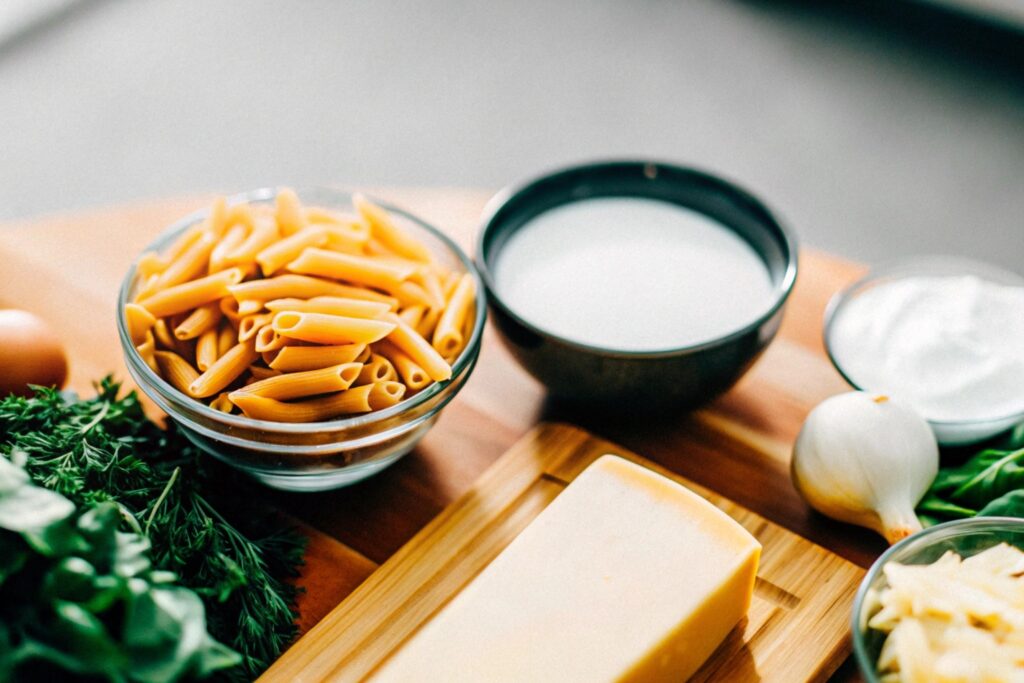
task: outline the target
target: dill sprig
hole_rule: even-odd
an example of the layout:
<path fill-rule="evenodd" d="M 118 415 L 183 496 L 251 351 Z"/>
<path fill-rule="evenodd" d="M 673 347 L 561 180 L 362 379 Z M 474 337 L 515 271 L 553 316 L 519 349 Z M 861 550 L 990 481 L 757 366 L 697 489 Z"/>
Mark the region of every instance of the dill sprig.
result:
<path fill-rule="evenodd" d="M 125 529 L 145 534 L 151 541 L 154 566 L 177 573 L 181 583 L 196 592 L 204 601 L 210 634 L 242 654 L 242 663 L 227 673 L 234 680 L 250 680 L 270 665 L 295 637 L 295 587 L 287 580 L 298 574 L 306 539 L 264 508 L 253 504 L 250 486 L 240 476 L 205 457 L 171 424 L 165 430 L 147 418 L 134 391 L 119 398 L 120 386 L 108 377 L 98 384 L 95 398 L 75 399 L 53 390 L 40 388 L 32 398 L 10 397 L 0 400 L 0 453 L 23 452 L 28 474 L 36 483 L 59 493 L 81 506 L 111 501 L 120 509 Z"/>

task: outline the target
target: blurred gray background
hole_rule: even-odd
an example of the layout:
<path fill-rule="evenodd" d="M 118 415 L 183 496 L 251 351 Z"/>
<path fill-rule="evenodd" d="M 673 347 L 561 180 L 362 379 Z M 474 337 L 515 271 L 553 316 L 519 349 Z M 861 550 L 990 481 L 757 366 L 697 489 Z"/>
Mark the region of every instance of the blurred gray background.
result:
<path fill-rule="evenodd" d="M 954 253 L 982 258 L 1024 272 L 1024 35 L 1015 29 L 939 12 L 912 2 L 773 2 L 749 0 L 646 0 L 439 2 L 176 0 L 0 0 L 0 221 L 174 194 L 237 191 L 271 183 L 497 187 L 556 165 L 598 157 L 651 156 L 696 165 L 735 179 L 765 199 L 794 228 L 804 243 L 870 262 L 912 253 Z M 1016 0 L 983 0 L 1010 15 L 1024 12 Z"/>

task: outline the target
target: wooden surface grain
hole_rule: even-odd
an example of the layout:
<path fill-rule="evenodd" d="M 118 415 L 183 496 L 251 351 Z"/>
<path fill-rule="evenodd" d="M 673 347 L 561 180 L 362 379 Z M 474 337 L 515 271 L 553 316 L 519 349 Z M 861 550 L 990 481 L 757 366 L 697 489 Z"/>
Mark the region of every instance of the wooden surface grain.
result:
<path fill-rule="evenodd" d="M 791 683 L 826 680 L 850 651 L 846 630 L 853 598 L 865 570 L 791 532 L 616 445 L 565 424 L 543 423 L 525 436 L 480 477 L 470 490 L 432 521 L 268 670 L 260 681 L 361 681 L 381 666 L 489 564 L 560 492 L 597 458 L 609 452 L 654 469 L 694 489 L 743 525 L 763 546 L 754 594 L 746 619 L 739 624 L 691 680 L 739 683 Z"/>
<path fill-rule="evenodd" d="M 717 492 L 864 567 L 885 548 L 882 541 L 869 532 L 833 522 L 811 512 L 794 491 L 788 474 L 791 445 L 807 412 L 823 398 L 848 389 L 823 354 L 820 323 L 829 297 L 864 272 L 861 266 L 806 249 L 801 254 L 798 278 L 778 337 L 751 370 L 732 390 L 702 410 L 648 421 L 634 418 L 618 422 L 601 419 L 546 401 L 542 387 L 515 364 L 490 328 L 486 331 L 479 363 L 468 383 L 413 454 L 371 480 L 338 491 L 314 494 L 268 493 L 268 499 L 322 533 L 315 535 L 305 581 L 310 586 L 303 603 L 304 614 L 322 615 L 470 486 L 490 464 L 542 419 L 572 423 L 619 444 L 692 481 Z M 20 307 L 44 315 L 64 340 L 71 358 L 71 387 L 83 391 L 109 371 L 126 379 L 114 322 L 116 292 L 129 263 L 164 227 L 184 215 L 207 205 L 210 197 L 194 197 L 142 203 L 0 226 L 0 307 Z M 412 211 L 450 234 L 465 248 L 471 250 L 479 214 L 490 193 L 459 189 L 370 188 L 369 193 Z"/>

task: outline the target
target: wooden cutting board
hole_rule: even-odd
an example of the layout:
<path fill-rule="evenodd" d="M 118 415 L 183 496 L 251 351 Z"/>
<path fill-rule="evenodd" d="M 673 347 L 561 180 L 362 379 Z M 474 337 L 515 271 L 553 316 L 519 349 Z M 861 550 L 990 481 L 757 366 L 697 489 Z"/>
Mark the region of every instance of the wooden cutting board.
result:
<path fill-rule="evenodd" d="M 751 608 L 745 621 L 735 628 L 692 681 L 767 682 L 791 683 L 826 680 L 849 653 L 848 622 L 854 594 L 864 573 L 861 568 L 771 522 L 732 501 L 617 446 L 567 424 L 540 424 L 490 467 L 473 486 L 398 551 L 267 671 L 260 681 L 361 681 L 456 595 L 592 461 L 605 453 L 615 453 L 664 474 L 700 493 L 747 528 L 764 545 Z"/>

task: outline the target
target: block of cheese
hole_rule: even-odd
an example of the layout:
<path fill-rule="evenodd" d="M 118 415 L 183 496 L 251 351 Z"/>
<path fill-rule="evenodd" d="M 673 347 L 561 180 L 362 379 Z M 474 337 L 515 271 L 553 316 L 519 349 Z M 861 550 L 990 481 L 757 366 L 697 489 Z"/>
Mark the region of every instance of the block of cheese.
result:
<path fill-rule="evenodd" d="M 682 681 L 694 674 L 749 608 L 761 545 L 733 519 L 685 486 L 616 456 L 605 455 L 588 467 L 488 566 L 371 675 L 372 681 L 525 682 Z"/>

